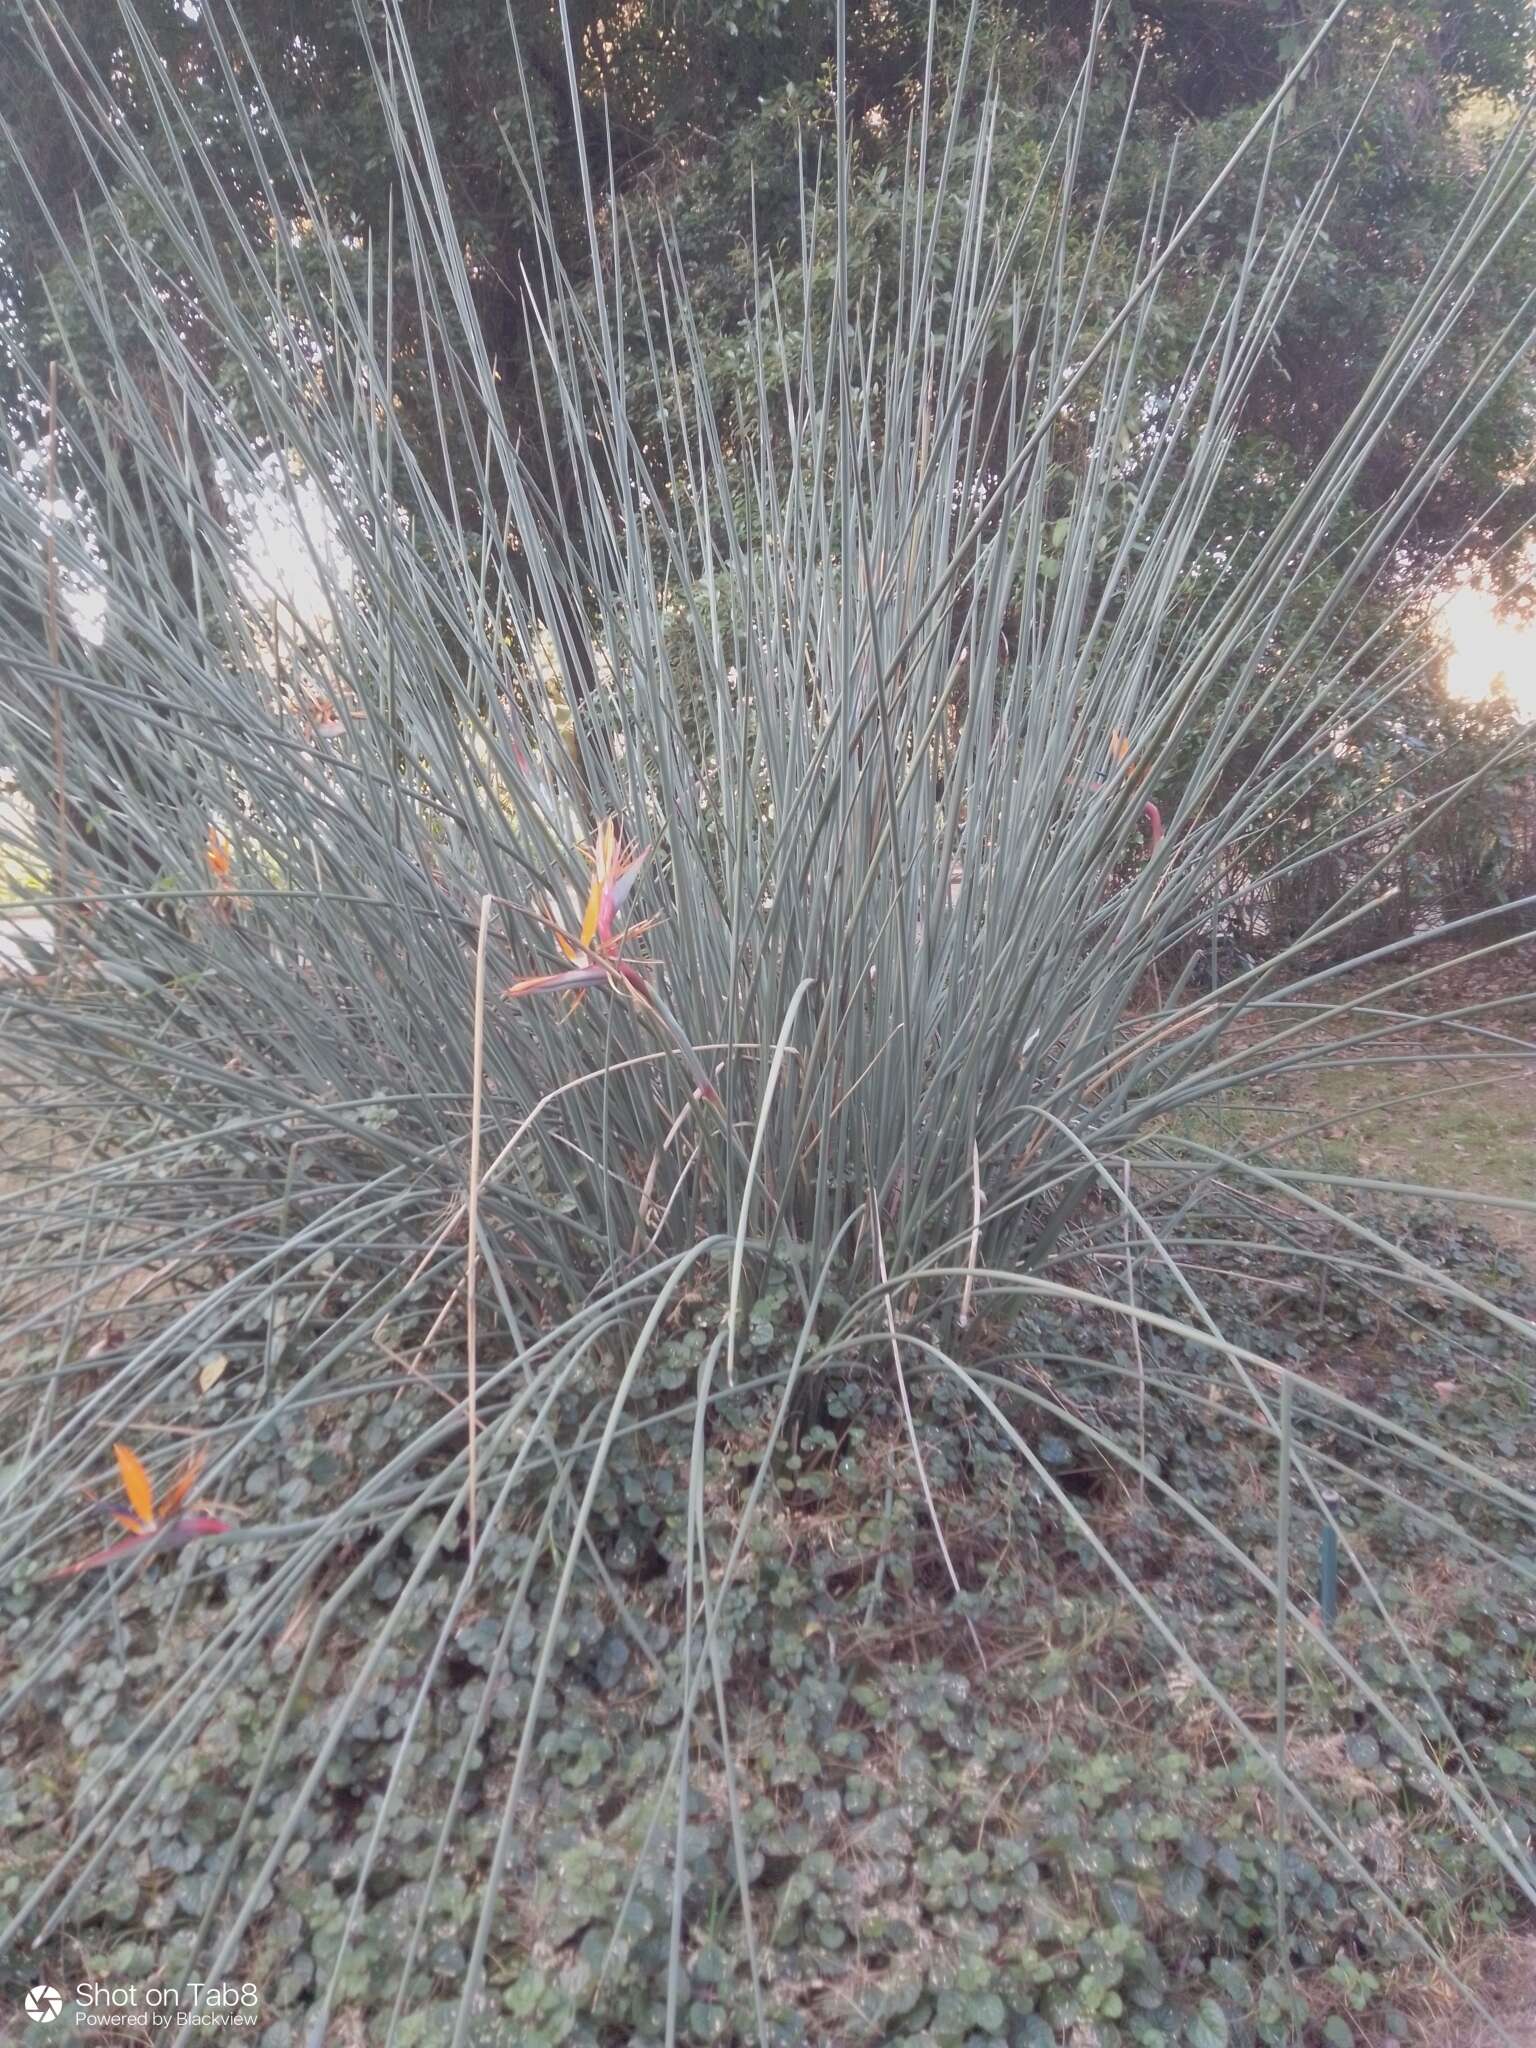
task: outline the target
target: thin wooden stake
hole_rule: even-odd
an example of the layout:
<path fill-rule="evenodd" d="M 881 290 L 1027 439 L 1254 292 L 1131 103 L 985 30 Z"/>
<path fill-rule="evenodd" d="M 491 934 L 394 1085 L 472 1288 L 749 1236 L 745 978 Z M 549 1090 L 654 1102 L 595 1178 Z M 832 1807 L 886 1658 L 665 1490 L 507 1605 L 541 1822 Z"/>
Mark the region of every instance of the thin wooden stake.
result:
<path fill-rule="evenodd" d="M 1131 1179 L 1130 1160 L 1122 1162 L 1122 1182 L 1125 1198 L 1122 1211 L 1129 1316 L 1137 1376 L 1138 1398 L 1138 1454 L 1139 1458 L 1138 1497 L 1142 1505 L 1146 1499 L 1147 1421 L 1145 1368 L 1137 1310 L 1134 1263 L 1132 1251 L 1130 1223 L 1131 1207 Z"/>
<path fill-rule="evenodd" d="M 62 971 L 65 963 L 65 939 L 69 924 L 65 898 L 68 892 L 68 806 L 66 794 L 63 702 L 59 676 L 62 658 L 59 618 L 59 579 L 54 525 L 58 480 L 58 378 L 56 361 L 50 363 L 49 379 L 48 448 L 45 525 L 47 591 L 46 608 L 47 643 L 52 671 L 52 707 L 56 816 L 56 836 L 54 886 L 58 907 L 54 920 L 55 966 Z"/>
<path fill-rule="evenodd" d="M 979 1164 L 979 1151 L 977 1143 L 973 1139 L 973 1221 L 968 1254 L 966 1279 L 958 1319 L 959 1330 L 963 1331 L 967 1328 L 971 1318 L 974 1282 L 978 1253 L 982 1198 Z"/>
<path fill-rule="evenodd" d="M 483 1057 L 486 959 L 493 895 L 482 895 L 477 940 L 474 1009 L 471 1133 L 467 1206 L 466 1293 L 466 1352 L 468 1460 L 469 1562 L 474 1565 L 477 1523 L 477 1305 L 476 1280 L 483 1088 Z"/>
<path fill-rule="evenodd" d="M 1286 1864 L 1288 1849 L 1288 1785 L 1287 1774 L 1290 1546 L 1290 1496 L 1292 1480 L 1292 1379 L 1289 1375 L 1281 1380 L 1279 1404 L 1279 1461 L 1275 1577 L 1277 1589 L 1275 1747 L 1276 1777 L 1276 1947 L 1283 1975 L 1289 1984 L 1292 1970 L 1288 1924 L 1288 1890 Z"/>

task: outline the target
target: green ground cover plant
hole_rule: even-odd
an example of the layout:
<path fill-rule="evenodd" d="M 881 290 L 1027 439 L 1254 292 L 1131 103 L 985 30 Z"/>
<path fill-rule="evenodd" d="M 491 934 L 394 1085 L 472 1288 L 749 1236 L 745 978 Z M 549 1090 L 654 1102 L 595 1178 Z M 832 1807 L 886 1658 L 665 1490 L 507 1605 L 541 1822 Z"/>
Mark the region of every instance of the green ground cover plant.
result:
<path fill-rule="evenodd" d="M 601 1472 L 588 1527 L 608 1575 L 583 1574 L 564 1607 L 534 1743 L 538 1769 L 510 1860 L 472 2039 L 586 2043 L 665 2037 L 669 1996 L 680 2041 L 751 2039 L 753 1959 L 736 1906 L 735 1809 L 756 1910 L 766 2038 L 781 2042 L 1326 2042 L 1442 2039 L 1446 1995 L 1424 1952 L 1360 1878 L 1362 1865 L 1432 1945 L 1462 1956 L 1519 1917 L 1519 1889 L 1493 1884 L 1415 1739 L 1444 1765 L 1461 1752 L 1517 1833 L 1536 1816 L 1536 1676 L 1530 1586 L 1502 1560 L 1524 1535 L 1519 1513 L 1405 1465 L 1394 1430 L 1430 1433 L 1524 1492 L 1536 1474 L 1536 1438 L 1516 1352 L 1487 1316 L 1418 1303 L 1365 1272 L 1316 1287 L 1306 1229 L 1283 1254 L 1263 1240 L 1217 1293 L 1224 1327 L 1282 1347 L 1316 1384 L 1293 1418 L 1353 1554 L 1327 1643 L 1297 1640 L 1289 1687 L 1290 1745 L 1316 1811 L 1277 1832 L 1274 1775 L 1140 1623 L 1077 1514 L 1168 1610 L 1251 1734 L 1272 1734 L 1275 1643 L 1237 1559 L 1270 1554 L 1276 1443 L 1204 1353 L 1159 1330 L 1144 1337 L 1145 1392 L 1113 1318 L 1038 1312 L 976 1333 L 972 1367 L 1040 1458 L 1040 1474 L 946 1376 L 913 1376 L 913 1418 L 964 1595 L 957 1603 L 920 1494 L 898 1392 L 880 1369 L 829 1368 L 773 1453 L 743 1562 L 716 1615 L 721 1673 L 733 1703 L 734 1768 L 701 1755 L 689 1775 L 681 1834 L 665 1784 L 684 1711 L 679 1678 L 693 1547 L 729 1550 L 760 1469 L 795 1313 L 787 1275 L 752 1304 L 749 1374 L 715 1399 L 691 1503 L 696 1373 L 719 1324 L 718 1288 L 674 1315 Z M 305 1666 L 303 1610 L 228 1673 L 196 1742 L 169 1760 L 75 1924 L 68 1974 L 128 1982 L 184 1968 L 249 1776 L 262 1776 L 246 1857 L 254 1868 L 278 1834 L 313 1759 L 324 1757 L 241 1965 L 265 1990 L 273 2048 L 308 2038 L 299 2013 L 335 1972 L 338 2039 L 378 2039 L 400 2007 L 399 2039 L 430 2044 L 450 2036 L 515 1730 L 527 1708 L 561 1563 L 546 1526 L 547 1484 L 534 1472 L 518 1490 L 443 1643 L 463 1580 L 462 1544 L 435 1552 L 432 1501 L 368 1567 L 320 1656 Z M 55 1816 L 114 1766 L 172 1635 L 217 1653 L 220 1616 L 165 1572 L 125 1596 L 116 1628 L 41 1685 L 3 1740 L 10 1896 L 47 1870 Z M 260 1516 L 275 1493 L 302 1520 L 350 1473 L 409 1441 L 415 1419 L 383 1391 L 293 1416 L 230 1493 L 230 1508 Z M 1491 1240 L 1423 1217 L 1411 1242 L 1514 1308 L 1531 1298 Z M 1323 1519 L 1299 1508 L 1292 1533 L 1299 1608 L 1315 1613 Z M 293 1686 L 291 1738 L 269 1757 L 272 1690 Z M 1104 1451 L 1105 1439 L 1145 1443 L 1147 1488 Z M 1167 1488 L 1211 1520 L 1214 1533 L 1158 1509 Z M 686 1874 L 680 1952 L 671 1915 L 674 1849 Z M 442 1808 L 458 1799 L 452 1856 L 439 1856 Z M 588 1404 L 573 1396 L 559 1419 L 578 1443 Z M 255 1572 L 235 1562 L 225 1579 L 237 1599 Z M 215 1414 L 239 1401 L 220 1381 L 206 1397 Z M 367 1906 L 347 1941 L 350 1899 L 361 1882 Z M 376 1630 L 390 1645 L 357 1684 Z M 591 1476 L 591 1448 L 572 1455 L 572 1480 Z M 1279 1910 L 1293 1966 L 1276 1966 Z"/>
<path fill-rule="evenodd" d="M 732 405 L 717 407 L 677 245 L 653 265 L 598 157 L 582 157 L 586 263 L 565 263 L 530 146 L 524 342 L 541 396 L 536 447 L 510 433 L 403 23 L 392 5 L 369 45 L 411 281 L 320 204 L 229 23 L 195 81 L 156 67 L 145 21 L 124 10 L 165 146 L 146 151 L 82 46 L 38 32 L 36 54 L 100 179 L 104 226 L 83 251 L 60 226 L 78 335 L 26 369 L 35 435 L 0 487 L 4 751 L 29 802 L 14 828 L 51 877 L 54 959 L 4 987 L 0 1069 L 24 1144 L 6 1230 L 3 1757 L 16 1834 L 0 1872 L 8 1953 L 207 1978 L 263 1971 L 274 2048 L 288 2041 L 822 2040 L 1276 2042 L 1394 2023 L 1383 1986 L 1405 1962 L 1454 1974 L 1466 1921 L 1505 1922 L 1536 1897 L 1530 1838 L 1528 1304 L 1500 1270 L 1379 1210 L 1366 1177 L 1261 1155 L 1202 1121 L 1230 1091 L 1382 1041 L 1381 1006 L 1440 985 L 1408 937 L 1377 949 L 1370 997 L 1339 993 L 1338 942 L 1391 888 L 1390 864 L 1527 745 L 1518 732 L 1432 787 L 1381 785 L 1358 827 L 1389 842 L 1259 964 L 1201 989 L 1189 969 L 1236 874 L 1267 891 L 1338 852 L 1337 833 L 1268 851 L 1357 729 L 1423 681 L 1403 538 L 1529 350 L 1529 296 L 1468 356 L 1462 326 L 1536 202 L 1527 125 L 1499 130 L 1450 244 L 1428 257 L 1358 401 L 1275 515 L 1252 527 L 1214 512 L 1255 378 L 1351 166 L 1346 132 L 1302 205 L 1271 213 L 1263 174 L 1329 28 L 1322 26 L 1189 205 L 1170 181 L 1103 282 L 1109 215 L 1074 203 L 1082 139 L 1101 114 L 1091 48 L 1029 190 L 993 191 L 996 90 L 916 104 L 892 254 L 857 262 L 841 45 L 833 150 L 802 162 L 801 248 L 754 274 Z M 1249 1301 L 1265 1279 L 1332 1316 L 1384 1296 L 1486 1379 L 1473 1428 L 1411 1373 L 1353 1386 Z M 113 1567 L 60 1576 L 93 1552 L 123 1443 L 162 1499 L 190 1450 L 212 1531 L 170 1554 L 158 1531 Z M 1160 295 L 1202 219 L 1254 173 L 1246 233 L 1173 375 L 1149 352 Z M 295 512 L 321 602 L 302 618 L 252 568 L 250 508 L 277 492 Z M 1441 1006 L 1460 1061 L 1526 1058 L 1503 995 Z M 1434 427 L 1384 494 L 1370 466 L 1401 409 L 1450 364 Z M 207 157 L 210 91 L 268 205 L 254 240 Z M 395 398 L 397 311 L 422 352 L 435 440 Z M 1524 940 L 1476 912 L 1455 936 L 1494 959 Z M 1330 1628 L 1313 1581 L 1326 1539 L 1347 1599 Z M 1442 1612 L 1419 1577 L 1450 1550 L 1464 1559 Z"/>

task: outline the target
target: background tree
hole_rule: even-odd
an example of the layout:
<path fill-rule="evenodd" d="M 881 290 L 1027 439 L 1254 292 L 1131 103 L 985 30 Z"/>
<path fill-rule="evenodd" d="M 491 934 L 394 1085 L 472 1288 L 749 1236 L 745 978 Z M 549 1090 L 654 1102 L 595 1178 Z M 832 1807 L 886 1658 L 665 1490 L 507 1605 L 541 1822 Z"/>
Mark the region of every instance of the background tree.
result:
<path fill-rule="evenodd" d="M 325 289 L 311 208 L 368 282 L 392 390 L 425 462 L 417 477 L 390 480 L 397 501 L 454 477 L 466 547 L 490 550 L 489 575 L 526 573 L 514 536 L 492 531 L 461 422 L 441 406 L 442 324 L 420 284 L 435 262 L 403 229 L 397 163 L 371 65 L 389 68 L 379 9 L 349 0 L 173 9 L 152 19 L 81 1 L 7 0 L 0 21 L 0 99 L 15 167 L 0 201 L 0 266 L 13 345 L 5 354 L 6 408 L 23 439 L 41 432 L 42 393 L 24 387 L 17 364 L 59 355 L 69 381 L 120 392 L 140 466 L 149 416 L 166 451 L 161 473 L 140 478 L 182 582 L 193 577 L 198 522 L 227 516 L 205 451 L 182 443 L 187 408 L 157 386 L 154 353 L 124 336 L 107 362 L 77 314 L 79 261 L 110 272 L 130 241 L 135 262 L 155 264 L 211 382 L 242 403 L 231 336 L 209 318 L 154 218 L 139 216 L 87 106 L 105 91 L 123 127 L 175 181 L 239 289 L 242 239 L 270 251 L 294 298 Z M 585 561 L 572 424 L 541 390 L 529 337 L 549 307 L 550 264 L 587 261 L 583 163 L 604 166 L 648 262 L 687 275 L 696 352 L 726 438 L 751 357 L 741 341 L 770 267 L 798 238 L 802 189 L 832 145 L 836 74 L 832 10 L 797 0 L 569 8 L 570 60 L 558 7 L 518 8 L 513 31 L 494 0 L 414 0 L 404 10 L 417 69 L 418 114 L 462 238 L 476 321 L 497 373 L 504 413 L 566 550 L 537 596 L 559 673 L 576 701 L 592 688 L 592 565 Z M 1368 0 L 1343 20 L 1299 88 L 1269 158 L 1254 157 L 1183 247 L 1144 344 L 1150 405 L 1175 389 L 1196 344 L 1213 280 L 1243 261 L 1261 185 L 1277 218 L 1304 204 L 1347 145 L 1349 166 L 1246 398 L 1238 445 L 1208 516 L 1212 565 L 1271 529 L 1361 397 L 1382 335 L 1398 325 L 1531 78 L 1536 25 L 1516 0 Z M 993 177 L 1024 204 L 1070 80 L 1091 53 L 1100 77 L 1081 139 L 1071 241 L 1079 255 L 1097 238 L 1092 288 L 1112 312 L 1151 214 L 1171 226 L 1187 211 L 1316 26 L 1315 6 L 1118 6 L 1098 19 L 1090 5 L 991 4 L 973 24 L 961 0 L 943 0 L 929 117 L 996 75 L 1003 89 Z M 1354 630 L 1422 649 L 1433 596 L 1457 573 L 1476 573 L 1519 597 L 1522 534 L 1535 509 L 1536 385 L 1528 362 L 1487 397 L 1452 466 L 1416 504 Z M 918 115 L 929 9 L 907 1 L 848 9 L 847 104 L 854 150 L 850 207 L 866 321 L 882 276 L 888 313 L 911 125 Z M 1336 512 L 1339 548 L 1372 507 L 1399 493 L 1481 358 L 1531 314 L 1536 230 L 1518 217 L 1484 266 L 1470 315 L 1394 415 Z M 1001 328 L 997 352 L 978 368 L 976 406 L 988 413 L 1013 372 Z M 277 169 L 270 186 L 253 173 L 249 134 L 229 114 L 231 84 Z M 74 112 L 40 81 L 64 47 L 81 83 Z M 623 340 L 640 371 L 650 342 L 631 300 Z M 808 305 L 821 337 L 833 302 L 825 265 Z M 181 135 L 161 119 L 167 80 L 189 113 Z M 1086 446 L 1094 401 L 1086 391 L 1075 415 Z M 1043 256 L 1039 241 L 1021 253 L 1021 276 Z"/>
<path fill-rule="evenodd" d="M 514 42 L 495 0 L 415 0 L 406 9 L 425 115 L 474 278 L 477 309 L 512 419 L 533 423 L 525 324 L 539 295 L 540 251 L 528 195 L 532 156 L 567 256 L 582 254 L 581 153 L 609 163 L 618 193 L 669 208 L 697 305 L 716 311 L 704 344 L 725 344 L 742 316 L 749 248 L 780 249 L 798 220 L 799 148 L 828 140 L 833 88 L 832 10 L 797 0 L 715 5 L 659 0 L 620 11 L 573 7 L 575 98 L 555 7 L 518 8 Z M 1318 454 L 1359 394 L 1368 364 L 1467 200 L 1489 138 L 1529 84 L 1536 28 L 1518 0 L 1369 0 L 1344 19 L 1301 91 L 1276 156 L 1203 223 L 1180 261 L 1192 320 L 1206 280 L 1241 251 L 1257 178 L 1285 197 L 1309 191 L 1352 126 L 1351 172 L 1249 403 L 1253 518 Z M 70 288 L 47 221 L 75 220 L 81 246 L 111 244 L 97 182 L 111 167 L 38 84 L 35 38 L 63 34 L 108 84 L 122 120 L 154 152 L 164 152 L 154 73 L 161 63 L 194 105 L 207 87 L 201 163 L 183 146 L 178 169 L 207 203 L 207 233 L 272 238 L 271 198 L 291 209 L 295 190 L 263 191 L 224 104 L 224 68 L 263 84 L 252 118 L 301 162 L 332 226 L 405 281 L 420 257 L 392 221 L 393 162 L 371 75 L 355 0 L 174 9 L 128 28 L 114 7 L 7 0 L 0 44 L 7 132 L 27 175 L 12 173 L 0 215 L 9 315 L 29 343 L 70 337 Z M 1139 77 L 1133 173 L 1118 183 L 1114 226 L 1133 247 L 1141 209 L 1177 153 L 1167 204 L 1186 206 L 1309 38 L 1321 11 L 1272 3 L 1233 8 L 1198 4 L 1116 7 L 1102 21 L 1097 56 L 1103 74 L 1078 197 L 1087 218 L 1119 141 L 1117 101 Z M 894 210 L 927 34 L 926 5 L 849 8 L 849 95 L 873 237 L 883 199 Z M 999 168 L 1032 163 L 1094 33 L 1089 6 L 992 5 L 980 24 L 973 90 L 989 62 L 1000 67 L 1009 117 Z M 1529 381 L 1513 382 L 1415 526 L 1417 545 L 1482 557 L 1532 509 L 1522 492 L 1485 525 L 1477 515 L 1530 456 L 1535 418 Z M 1365 488 L 1389 490 L 1469 355 L 1517 311 L 1536 271 L 1529 234 L 1517 234 L 1484 279 L 1467 339 L 1380 450 Z M 412 292 L 395 295 L 398 396 L 429 406 L 428 339 L 411 322 Z M 950 0 L 936 14 L 947 76 L 954 78 L 968 8 Z M 1187 346 L 1170 297 L 1164 350 L 1171 366 Z M 292 221 L 286 260 L 303 262 L 303 221 Z M 214 375 L 224 338 L 201 337 Z"/>

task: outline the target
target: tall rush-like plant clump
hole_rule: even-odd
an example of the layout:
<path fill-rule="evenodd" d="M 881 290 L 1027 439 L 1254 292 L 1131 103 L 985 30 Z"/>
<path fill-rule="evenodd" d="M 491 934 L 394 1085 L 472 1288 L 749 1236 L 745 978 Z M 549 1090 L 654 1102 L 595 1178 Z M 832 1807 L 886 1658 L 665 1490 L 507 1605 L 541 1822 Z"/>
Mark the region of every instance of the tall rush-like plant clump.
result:
<path fill-rule="evenodd" d="M 394 1630 L 355 1650 L 307 1775 L 264 1833 L 254 1817 L 307 1679 L 379 1561 L 425 1525 L 396 1620 L 434 1559 L 463 1568 L 403 1726 L 383 1810 L 361 1822 L 349 1937 L 486 1551 L 535 1481 L 563 1568 L 509 1756 L 455 2040 L 468 2039 L 528 1789 L 559 1626 L 609 1452 L 678 1304 L 707 1296 L 720 1317 L 695 1390 L 702 1420 L 738 1377 L 741 1312 L 770 1260 L 788 1270 L 802 1320 L 776 1424 L 828 1366 L 961 1380 L 1175 1657 L 1182 1638 L 964 1360 L 969 1318 L 1042 1298 L 1185 1333 L 1280 1447 L 1279 1545 L 1292 1498 L 1327 1511 L 1289 1413 L 1295 1375 L 1227 1340 L 1176 1256 L 1181 1226 L 1218 1186 L 1262 1213 L 1327 1213 L 1350 1192 L 1215 1143 L 1187 1113 L 1305 1058 L 1318 1020 L 1357 1058 L 1391 1025 L 1303 964 L 1391 883 L 1369 876 L 1301 942 L 1211 995 L 1179 970 L 1206 939 L 1215 887 L 1403 687 L 1380 597 L 1397 541 L 1529 341 L 1530 305 L 1468 382 L 1392 503 L 1362 503 L 1356 487 L 1405 394 L 1437 364 L 1503 238 L 1530 232 L 1531 142 L 1512 129 L 1337 442 L 1272 532 L 1235 532 L 1217 515 L 1248 383 L 1325 226 L 1333 180 L 1282 219 L 1261 206 L 1177 382 L 1152 386 L 1142 348 L 1193 224 L 1153 209 L 1132 252 L 1073 190 L 1087 69 L 1025 208 L 999 212 L 988 183 L 998 106 L 981 88 L 913 124 L 902 258 L 895 274 L 856 275 L 847 255 L 851 148 L 806 174 L 803 249 L 768 265 L 742 331 L 758 403 L 717 417 L 677 263 L 652 268 L 593 166 L 587 262 L 573 275 L 551 242 L 528 253 L 525 300 L 547 444 L 536 457 L 510 438 L 395 9 L 372 57 L 395 142 L 393 232 L 412 252 L 419 303 L 393 304 L 371 250 L 326 219 L 232 44 L 223 101 L 269 197 L 271 241 L 255 244 L 203 165 L 198 120 L 130 11 L 179 184 L 111 121 L 111 85 L 41 34 L 38 54 L 102 170 L 103 233 L 59 242 L 89 344 L 32 374 L 36 411 L 0 489 L 3 757 L 30 803 L 7 822 L 27 871 L 55 876 L 56 968 L 4 986 L 0 1065 L 20 1144 L 8 1221 L 6 1574 L 30 1616 L 5 1692 L 12 1714 L 97 1638 L 117 1596 L 101 1579 L 44 1580 L 79 1534 L 78 1481 L 109 1474 L 115 1441 L 201 1438 L 210 1493 L 257 1459 L 276 1422 L 335 1401 L 420 1403 L 416 1435 L 301 1523 L 243 1526 L 183 1554 L 194 1585 L 235 1563 L 239 1587 L 189 1673 L 173 1643 L 6 1937 L 56 1940 L 216 1706 L 219 1686 L 307 1601 L 304 1646 L 203 1909 L 196 1956 L 210 1977 L 234 1965 Z M 654 1831 L 687 1886 L 679 1801 L 696 1744 L 729 1766 L 733 1730 L 717 1621 L 767 1483 L 769 1443 L 731 1550 L 690 1576 L 673 1761 Z M 1464 1757 L 1454 1773 L 1403 1730 L 1489 1868 L 1536 1900 L 1531 1868 Z M 317 598 L 301 615 L 260 579 L 249 518 L 291 505 Z M 1308 1636 L 1366 1700 L 1374 1691 L 1261 1559 L 1211 1529 L 1292 1642 Z M 1119 1247 L 1178 1282 L 1181 1323 L 1085 1282 L 1093 1253 Z M 390 399 L 396 335 L 430 356 L 441 442 L 412 446 Z M 209 1355 L 240 1361 L 241 1406 L 205 1423 L 188 1372 Z M 1402 1453 L 1514 1507 L 1500 1478 L 1402 1430 Z M 1122 1441 L 1102 1440 L 1166 1516 L 1202 1518 Z M 1348 1208 L 1336 1244 L 1430 1279 Z M 1305 58 L 1241 147 L 1262 160 L 1305 70 Z M 1284 1654 L 1273 1769 L 1298 1814 L 1312 1809 L 1284 1750 Z M 1468 1056 L 1507 1055 L 1511 1039 L 1475 1014 L 1463 1020 Z M 580 1447 L 549 1422 L 576 1389 L 589 1401 Z M 1205 1671 L 1195 1671 L 1237 1742 L 1260 1743 Z M 468 1747 L 432 1867 L 453 1856 Z M 314 1996 L 318 2029 L 338 1997 L 346 1945 Z M 1401 809 L 1409 837 L 1458 793 Z M 1228 769 L 1257 732 L 1268 737 L 1235 791 Z M 560 531 L 542 478 L 567 483 Z"/>

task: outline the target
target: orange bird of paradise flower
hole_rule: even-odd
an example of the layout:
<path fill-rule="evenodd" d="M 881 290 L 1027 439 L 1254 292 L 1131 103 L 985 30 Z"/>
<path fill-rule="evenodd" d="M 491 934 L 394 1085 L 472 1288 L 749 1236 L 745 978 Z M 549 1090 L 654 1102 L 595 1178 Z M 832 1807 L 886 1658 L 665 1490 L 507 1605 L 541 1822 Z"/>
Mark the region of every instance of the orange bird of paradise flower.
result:
<path fill-rule="evenodd" d="M 117 1443 L 114 1451 L 129 1511 L 111 1510 L 113 1519 L 129 1532 L 116 1542 L 48 1575 L 54 1578 L 70 1576 L 110 1564 L 153 1545 L 167 1550 L 194 1540 L 226 1533 L 231 1525 L 213 1516 L 181 1511 L 201 1471 L 204 1459 L 198 1454 L 187 1461 L 161 1501 L 156 1503 L 152 1482 L 141 1460 L 125 1445 Z"/>
<path fill-rule="evenodd" d="M 216 883 L 221 889 L 228 885 L 233 869 L 233 850 L 229 841 L 215 826 L 210 825 L 208 829 L 205 858 Z"/>
<path fill-rule="evenodd" d="M 1137 763 L 1130 758 L 1130 740 L 1117 730 L 1111 733 L 1109 747 L 1112 762 L 1134 779 L 1141 771 Z M 1145 802 L 1143 815 L 1148 822 L 1151 850 L 1156 851 L 1164 835 L 1164 829 L 1160 810 L 1157 804 L 1150 799 Z"/>
<path fill-rule="evenodd" d="M 553 918 L 547 919 L 557 947 L 570 965 L 562 970 L 520 978 L 502 992 L 508 998 L 541 992 L 573 991 L 578 1004 L 588 988 L 606 984 L 618 991 L 647 996 L 646 963 L 624 959 L 622 947 L 652 926 L 653 919 L 620 931 L 616 922 L 649 851 L 632 852 L 623 845 L 615 820 L 607 819 L 599 826 L 587 856 L 594 870 L 578 933 L 572 935 Z"/>

